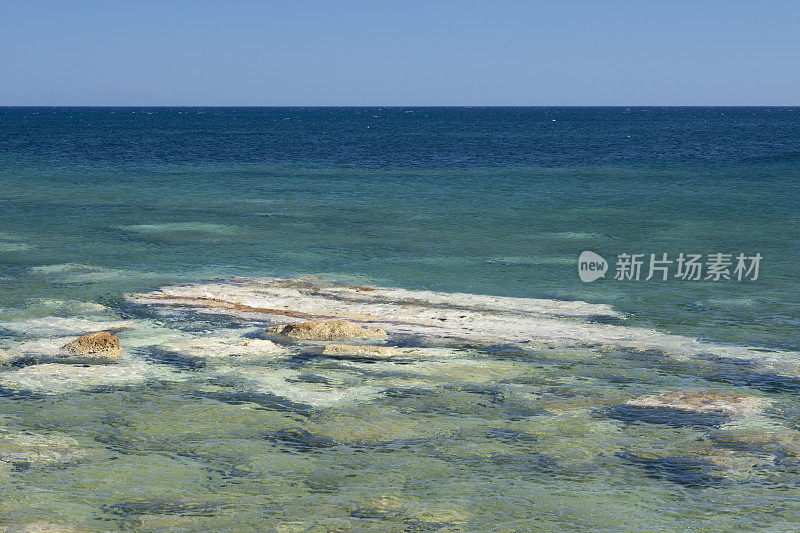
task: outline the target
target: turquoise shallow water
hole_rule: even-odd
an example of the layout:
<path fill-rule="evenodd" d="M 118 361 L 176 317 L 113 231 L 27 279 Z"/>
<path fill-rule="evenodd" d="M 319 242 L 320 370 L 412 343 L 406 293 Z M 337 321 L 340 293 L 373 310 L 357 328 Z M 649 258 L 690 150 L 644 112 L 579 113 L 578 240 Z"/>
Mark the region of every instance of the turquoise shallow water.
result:
<path fill-rule="evenodd" d="M 627 317 L 626 325 L 769 350 L 798 350 L 800 231 L 797 204 L 800 197 L 800 110 L 793 108 L 322 108 L 316 109 L 0 108 L 0 348 L 53 335 L 29 327 L 28 320 L 62 318 L 151 320 L 122 303 L 122 295 L 170 284 L 228 276 L 320 276 L 346 283 L 611 304 Z M 324 360 L 308 361 L 300 374 L 367 384 L 388 392 L 364 402 L 320 408 L 295 398 L 255 396 L 212 364 L 206 370 L 181 368 L 181 378 L 63 395 L 0 388 L 1 422 L 9 433 L 0 453 L 8 467 L 0 521 L 66 523 L 85 529 L 209 530 L 365 528 L 426 530 L 559 528 L 652 529 L 760 527 L 791 529 L 797 524 L 795 442 L 797 376 L 772 376 L 725 360 L 686 366 L 658 356 L 612 351 L 598 363 L 595 352 L 527 353 L 470 347 L 452 371 L 351 366 Z M 619 253 L 762 253 L 760 278 L 754 281 L 600 281 L 584 284 L 577 277 L 577 254 L 592 249 L 612 261 Z M 769 398 L 774 402 L 763 423 L 655 423 L 597 414 L 633 398 L 675 389 L 724 391 Z M 10 459 L 21 435 L 75 440 L 51 445 L 61 457 L 28 466 Z M 121 333 L 136 358 L 153 357 L 142 325 L 137 333 Z M 177 328 L 209 335 L 224 326 L 186 315 Z M 738 464 L 721 473 L 708 456 Z M 780 436 L 766 443 L 751 443 L 760 433 Z M 283 369 L 295 363 L 267 361 L 266 368 Z M 153 330 L 154 346 L 165 333 Z"/>

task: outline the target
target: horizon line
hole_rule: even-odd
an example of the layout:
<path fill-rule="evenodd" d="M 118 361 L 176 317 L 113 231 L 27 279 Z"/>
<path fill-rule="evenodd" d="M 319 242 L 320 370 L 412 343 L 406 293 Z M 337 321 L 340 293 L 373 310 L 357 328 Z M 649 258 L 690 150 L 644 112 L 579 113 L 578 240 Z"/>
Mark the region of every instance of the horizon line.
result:
<path fill-rule="evenodd" d="M 310 104 L 306 105 L 298 104 L 259 105 L 245 104 L 139 104 L 0 104 L 0 108 L 283 108 L 287 109 L 294 108 L 798 108 L 800 104 L 606 104 L 536 104 L 532 105 L 506 104 L 469 104 L 465 105 L 451 104 L 410 105 L 394 104 L 387 105 L 373 104 L 347 104 L 343 105 L 329 104 Z"/>

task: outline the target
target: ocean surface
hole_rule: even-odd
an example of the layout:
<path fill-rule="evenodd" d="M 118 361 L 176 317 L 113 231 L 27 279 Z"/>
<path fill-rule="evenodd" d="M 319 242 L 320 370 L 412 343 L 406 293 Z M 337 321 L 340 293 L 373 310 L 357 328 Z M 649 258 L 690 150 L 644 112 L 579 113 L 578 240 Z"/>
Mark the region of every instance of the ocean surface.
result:
<path fill-rule="evenodd" d="M 133 322 L 119 333 L 134 379 L 105 378 L 77 365 L 57 364 L 59 373 L 32 374 L 39 365 L 26 358 L 0 367 L 0 527 L 70 527 L 78 531 L 312 531 L 721 530 L 800 529 L 800 370 L 800 108 L 41 108 L 0 108 L 0 347 L 14 353 L 28 344 L 91 332 L 93 323 Z M 527 349 L 516 340 L 463 343 L 389 337 L 387 344 L 453 352 L 436 364 L 348 361 L 305 356 L 309 346 L 262 336 L 271 319 L 185 310 L 175 315 L 130 301 L 127 295 L 220 278 L 301 278 L 314 282 L 561 301 L 611 306 L 620 316 L 578 316 L 579 327 L 664 334 L 714 347 L 676 356 L 656 339 L 639 351 L 602 336 L 578 344 L 548 332 L 551 349 Z M 676 391 L 718 394 L 769 404 L 758 413 L 728 415 L 693 405 L 642 414 L 630 402 Z M 650 254 L 674 260 L 681 254 L 732 254 L 731 279 L 682 279 L 647 278 Z M 202 348 L 176 349 L 211 339 L 273 339 L 290 355 L 235 364 L 205 361 Z M 578 254 L 591 249 L 609 262 L 606 277 L 587 284 L 578 278 Z M 641 279 L 615 279 L 617 256 L 644 253 Z M 738 254 L 762 256 L 757 279 L 736 279 L 733 269 Z M 300 382 L 334 390 L 329 401 L 287 385 Z M 254 368 L 269 369 L 284 380 L 244 378 Z M 724 357 L 744 346 L 753 357 Z M 534 323 L 524 334 L 542 339 Z M 462 305 L 479 319 L 484 309 Z"/>

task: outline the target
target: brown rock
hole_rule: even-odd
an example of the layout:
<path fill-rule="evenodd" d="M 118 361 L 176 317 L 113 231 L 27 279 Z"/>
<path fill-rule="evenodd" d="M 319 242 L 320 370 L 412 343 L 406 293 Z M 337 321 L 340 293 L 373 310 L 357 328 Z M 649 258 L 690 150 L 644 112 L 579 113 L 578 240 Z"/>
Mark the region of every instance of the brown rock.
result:
<path fill-rule="evenodd" d="M 695 412 L 717 414 L 727 416 L 738 417 L 754 415 L 759 413 L 771 402 L 764 398 L 721 392 L 677 391 L 638 398 L 627 402 L 627 404 L 642 407 L 663 407 Z"/>
<path fill-rule="evenodd" d="M 323 355 L 343 357 L 353 357 L 375 359 L 389 359 L 404 354 L 401 350 L 392 347 L 364 345 L 360 346 L 331 344 L 325 346 L 323 350 Z"/>
<path fill-rule="evenodd" d="M 105 331 L 84 335 L 62 347 L 63 352 L 69 357 L 73 356 L 94 359 L 117 359 L 124 355 L 118 336 Z"/>
<path fill-rule="evenodd" d="M 308 340 L 337 340 L 355 338 L 371 338 L 382 337 L 387 334 L 384 330 L 376 328 L 365 328 L 356 324 L 343 320 L 332 320 L 330 321 L 316 321 L 302 322 L 276 326 L 268 328 L 268 332 L 282 335 L 293 338 Z"/>

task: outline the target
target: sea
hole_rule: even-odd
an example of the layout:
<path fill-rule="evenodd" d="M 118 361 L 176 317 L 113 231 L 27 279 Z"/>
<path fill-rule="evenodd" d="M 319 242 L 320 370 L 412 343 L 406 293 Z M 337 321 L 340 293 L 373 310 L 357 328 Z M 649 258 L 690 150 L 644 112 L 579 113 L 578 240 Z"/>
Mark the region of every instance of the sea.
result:
<path fill-rule="evenodd" d="M 0 527 L 10 531 L 708 531 L 797 531 L 800 522 L 800 107 L 0 107 L 0 348 L 15 356 L 0 366 Z M 221 301 L 234 293 L 209 289 L 227 283 L 248 286 L 247 298 L 273 283 L 300 288 L 292 298 L 311 298 L 324 289 L 356 287 L 376 310 L 371 320 L 388 324 L 385 345 L 425 355 L 396 361 L 325 357 L 317 344 L 264 333 L 281 317 L 131 298 L 167 287 L 186 287 Z M 465 314 L 441 319 L 519 317 L 537 302 L 548 302 L 512 332 L 465 338 L 393 329 L 391 319 L 379 316 L 385 301 Z M 114 330 L 126 351 L 123 364 L 87 365 L 41 359 L 42 346 L 98 330 Z M 579 256 L 588 251 L 599 256 L 598 279 L 581 280 Z M 220 346 L 245 346 L 248 340 L 272 342 L 262 354 L 217 353 Z M 566 317 L 553 310 L 583 301 L 592 312 Z M 318 315 L 308 316 L 357 318 L 328 309 Z M 410 328 L 429 325 L 422 313 Z"/>

